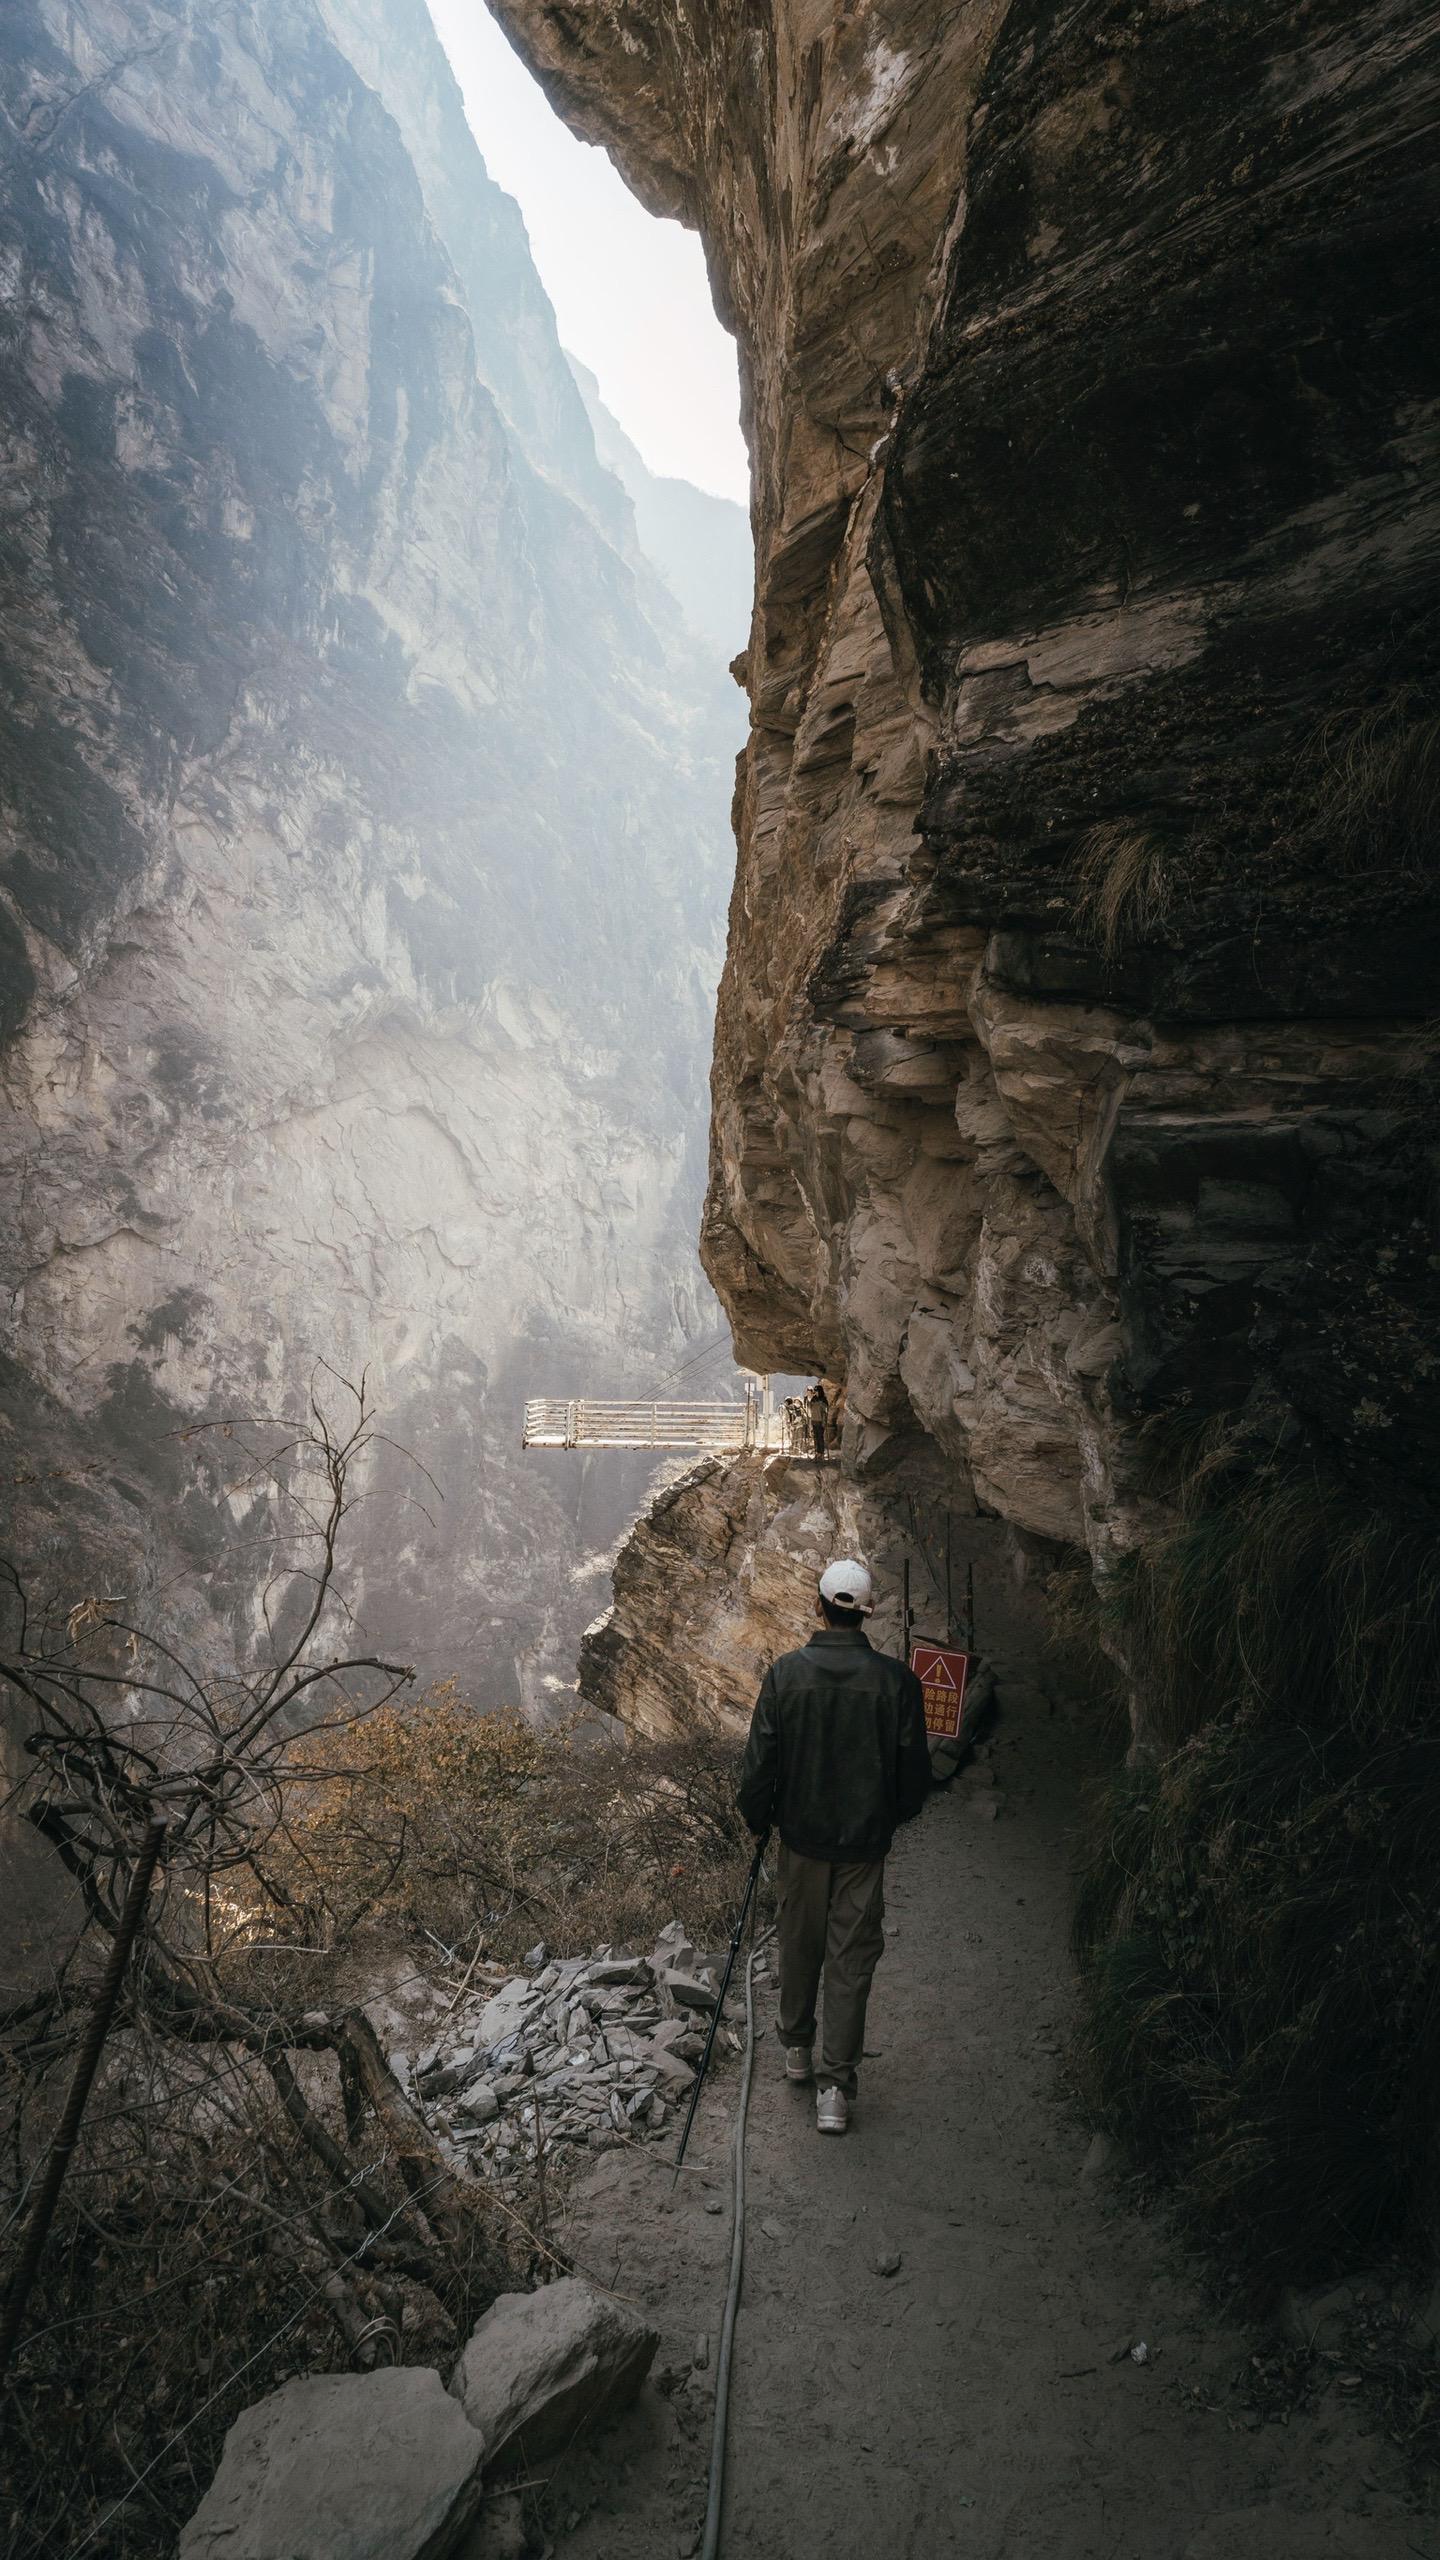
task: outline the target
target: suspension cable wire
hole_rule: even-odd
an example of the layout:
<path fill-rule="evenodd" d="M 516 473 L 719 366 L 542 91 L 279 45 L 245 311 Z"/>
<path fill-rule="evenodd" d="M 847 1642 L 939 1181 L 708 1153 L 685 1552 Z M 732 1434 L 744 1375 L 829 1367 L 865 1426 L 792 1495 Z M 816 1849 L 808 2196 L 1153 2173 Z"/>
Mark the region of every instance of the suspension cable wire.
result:
<path fill-rule="evenodd" d="M 732 1339 L 730 1326 L 727 1322 L 719 1328 L 709 1341 L 703 1344 L 688 1357 L 673 1374 L 682 1376 L 686 1371 L 712 1356 L 718 1349 L 731 1346 Z"/>
<path fill-rule="evenodd" d="M 674 1385 L 692 1369 L 709 1360 L 724 1348 L 733 1351 L 730 1327 L 727 1323 L 719 1329 L 710 1341 L 660 1380 L 652 1392 L 657 1394 Z"/>

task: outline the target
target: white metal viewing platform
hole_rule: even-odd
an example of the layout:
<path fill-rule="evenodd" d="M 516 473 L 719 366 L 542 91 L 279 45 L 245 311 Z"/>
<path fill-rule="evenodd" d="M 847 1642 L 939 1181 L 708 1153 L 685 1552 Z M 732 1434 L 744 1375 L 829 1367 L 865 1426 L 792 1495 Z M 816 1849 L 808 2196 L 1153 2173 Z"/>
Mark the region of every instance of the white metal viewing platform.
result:
<path fill-rule="evenodd" d="M 751 1389 L 742 1402 L 666 1400 L 530 1399 L 525 1406 L 522 1447 L 641 1449 L 724 1453 L 790 1449 L 791 1426 L 785 1415 L 772 1412 L 769 1396 Z"/>

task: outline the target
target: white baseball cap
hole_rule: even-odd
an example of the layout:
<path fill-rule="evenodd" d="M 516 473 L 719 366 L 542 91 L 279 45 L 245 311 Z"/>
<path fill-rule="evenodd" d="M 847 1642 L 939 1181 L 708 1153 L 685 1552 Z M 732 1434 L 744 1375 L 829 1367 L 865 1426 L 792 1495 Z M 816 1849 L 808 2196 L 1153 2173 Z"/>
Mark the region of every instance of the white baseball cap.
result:
<path fill-rule="evenodd" d="M 866 1614 L 872 1613 L 874 1606 L 872 1577 L 868 1569 L 855 1559 L 838 1559 L 828 1565 L 820 1577 L 819 1590 L 822 1597 L 834 1605 L 852 1608 Z"/>

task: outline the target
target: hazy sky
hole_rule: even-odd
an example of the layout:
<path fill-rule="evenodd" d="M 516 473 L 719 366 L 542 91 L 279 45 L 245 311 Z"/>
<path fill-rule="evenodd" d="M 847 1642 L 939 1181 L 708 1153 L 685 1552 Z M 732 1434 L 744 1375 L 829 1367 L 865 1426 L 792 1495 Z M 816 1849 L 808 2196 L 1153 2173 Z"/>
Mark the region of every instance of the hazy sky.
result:
<path fill-rule="evenodd" d="M 738 388 L 733 344 L 715 317 L 697 236 L 643 211 L 601 150 L 581 143 L 561 124 L 479 0 L 430 0 L 432 15 L 464 95 L 468 118 L 490 173 L 521 205 L 539 273 L 555 309 L 562 343 L 595 371 L 606 403 L 653 469 L 747 502 L 748 468 L 738 423 Z"/>

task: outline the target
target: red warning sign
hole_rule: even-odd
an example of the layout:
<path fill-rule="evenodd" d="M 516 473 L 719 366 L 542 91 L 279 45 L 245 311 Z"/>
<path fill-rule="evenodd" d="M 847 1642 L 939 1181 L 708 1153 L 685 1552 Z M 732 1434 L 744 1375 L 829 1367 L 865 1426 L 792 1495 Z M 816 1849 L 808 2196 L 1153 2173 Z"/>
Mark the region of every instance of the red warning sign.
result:
<path fill-rule="evenodd" d="M 965 1692 L 971 1658 L 965 1651 L 918 1642 L 912 1644 L 911 1667 L 923 1686 L 927 1734 L 933 1738 L 957 1738 L 961 1729 Z"/>

